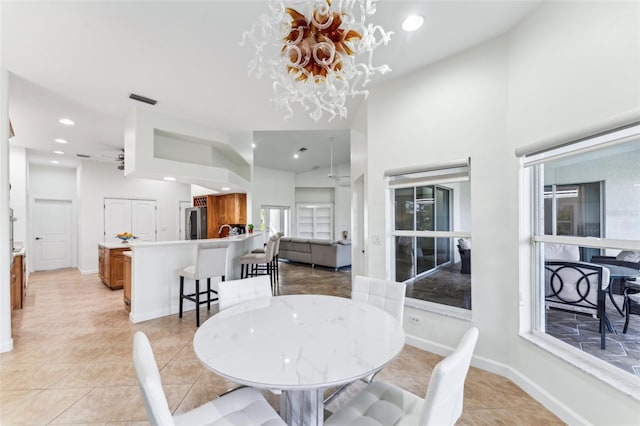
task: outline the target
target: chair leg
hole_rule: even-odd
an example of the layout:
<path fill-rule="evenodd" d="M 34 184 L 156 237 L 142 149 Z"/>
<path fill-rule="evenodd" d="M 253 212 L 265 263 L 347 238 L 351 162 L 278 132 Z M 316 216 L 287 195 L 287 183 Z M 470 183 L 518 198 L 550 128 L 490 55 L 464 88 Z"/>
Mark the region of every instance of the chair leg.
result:
<path fill-rule="evenodd" d="M 200 299 L 200 293 L 199 280 L 195 280 L 195 297 L 196 301 L 195 303 L 196 315 L 196 319 L 197 327 L 199 327 L 200 323 L 199 311 Z"/>
<path fill-rule="evenodd" d="M 210 311 L 211 305 L 211 300 L 210 296 L 211 292 L 211 277 L 207 278 L 207 310 Z"/>
<path fill-rule="evenodd" d="M 631 307 L 630 300 L 628 296 L 627 295 L 624 303 L 625 317 L 625 321 L 623 329 L 623 334 L 626 334 L 627 332 L 628 327 L 630 318 L 630 313 Z"/>
<path fill-rule="evenodd" d="M 180 293 L 179 298 L 180 296 L 179 305 L 179 318 L 182 318 L 183 314 L 183 304 L 184 284 L 184 277 L 182 276 L 180 276 Z"/>

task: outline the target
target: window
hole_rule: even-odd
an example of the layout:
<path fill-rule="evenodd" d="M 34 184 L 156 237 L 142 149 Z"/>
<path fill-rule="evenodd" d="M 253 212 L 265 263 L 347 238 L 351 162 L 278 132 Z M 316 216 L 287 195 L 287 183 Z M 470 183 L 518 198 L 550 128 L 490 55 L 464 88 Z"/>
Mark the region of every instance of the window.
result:
<path fill-rule="evenodd" d="M 573 347 L 573 351 L 585 359 L 598 359 L 628 373 L 640 376 L 633 366 L 637 364 L 637 353 L 634 348 L 640 341 L 640 315 L 632 319 L 626 333 L 622 333 L 627 314 L 623 309 L 626 294 L 632 293 L 629 282 L 640 279 L 640 207 L 640 125 L 633 125 L 557 147 L 550 146 L 542 149 L 524 148 L 518 154 L 524 157 L 522 164 L 530 170 L 532 181 L 532 247 L 534 255 L 533 300 L 533 331 Z M 591 285 L 583 274 L 588 269 L 602 274 L 600 287 Z M 558 302 L 559 282 L 562 288 L 573 288 L 572 298 L 564 297 Z M 556 271 L 560 266 L 581 277 L 569 279 Z M 584 295 L 592 291 L 594 295 L 590 303 Z"/>
<path fill-rule="evenodd" d="M 465 244 L 470 245 L 470 200 L 469 161 L 465 160 L 429 167 L 419 170 L 396 170 L 386 172 L 389 197 L 393 214 L 391 231 L 393 244 L 391 266 L 394 280 L 407 284 L 407 297 L 413 300 L 434 303 L 467 310 L 471 310 L 470 249 L 462 257 L 458 240 L 465 239 Z"/>

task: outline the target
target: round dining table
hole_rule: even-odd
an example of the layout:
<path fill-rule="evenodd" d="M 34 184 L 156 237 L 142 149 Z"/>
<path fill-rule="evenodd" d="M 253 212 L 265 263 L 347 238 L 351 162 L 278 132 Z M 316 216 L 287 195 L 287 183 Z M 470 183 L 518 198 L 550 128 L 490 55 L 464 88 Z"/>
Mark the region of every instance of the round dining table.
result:
<path fill-rule="evenodd" d="M 394 359 L 404 348 L 405 334 L 401 324 L 392 316 L 382 309 L 346 298 L 320 295 L 288 295 L 257 299 L 236 305 L 220 312 L 203 323 L 195 333 L 193 344 L 195 353 L 201 362 L 212 371 L 236 383 L 262 389 L 281 391 L 280 416 L 290 425 L 319 425 L 323 423 L 323 403 L 324 389 L 358 380 L 379 370 Z"/>

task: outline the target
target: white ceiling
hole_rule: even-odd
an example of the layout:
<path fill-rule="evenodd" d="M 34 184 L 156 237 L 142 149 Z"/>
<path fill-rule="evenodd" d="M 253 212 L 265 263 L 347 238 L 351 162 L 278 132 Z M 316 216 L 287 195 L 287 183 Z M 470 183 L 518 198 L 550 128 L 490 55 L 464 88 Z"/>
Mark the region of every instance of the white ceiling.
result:
<path fill-rule="evenodd" d="M 329 167 L 329 137 L 336 137 L 334 164 L 349 161 L 349 119 L 314 122 L 299 108 L 287 123 L 271 101 L 271 84 L 267 79 L 257 80 L 247 77 L 247 64 L 253 53 L 251 48 L 238 46 L 243 34 L 268 8 L 265 1 L 236 1 L 168 2 L 91 1 L 1 2 L 1 66 L 10 71 L 10 116 L 16 135 L 10 143 L 28 148 L 30 162 L 48 162 L 54 158 L 67 167 L 77 164 L 76 154 L 88 154 L 94 159 L 112 161 L 123 146 L 124 118 L 132 106 L 139 106 L 232 132 L 256 131 L 255 165 L 301 172 L 316 167 Z M 536 7 L 539 1 L 378 1 L 378 12 L 370 21 L 394 32 L 389 46 L 378 48 L 373 62 L 388 64 L 393 71 L 385 76 L 378 76 L 370 86 L 372 92 L 378 82 L 396 78 L 508 31 Z M 425 25 L 415 33 L 405 33 L 400 29 L 401 21 L 409 12 L 418 12 L 425 17 Z M 127 98 L 131 92 L 159 100 L 155 107 L 148 107 Z M 62 116 L 72 118 L 77 124 L 72 127 L 64 127 L 57 122 Z M 303 146 L 309 149 L 298 161 L 293 159 L 293 153 Z M 65 147 L 55 143 L 54 138 L 64 138 L 69 142 Z M 352 112 L 362 100 L 356 100 L 349 108 Z M 51 154 L 56 149 L 64 150 L 64 155 Z"/>

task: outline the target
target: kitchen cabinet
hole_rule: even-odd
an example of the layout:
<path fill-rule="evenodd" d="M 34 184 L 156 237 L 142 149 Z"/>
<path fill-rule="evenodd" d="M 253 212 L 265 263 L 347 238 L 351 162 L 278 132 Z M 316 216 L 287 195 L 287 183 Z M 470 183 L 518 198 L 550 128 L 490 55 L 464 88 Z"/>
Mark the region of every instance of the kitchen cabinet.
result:
<path fill-rule="evenodd" d="M 123 284 L 124 288 L 123 293 L 123 299 L 125 308 L 129 313 L 131 310 L 131 252 L 129 251 L 123 254 L 124 265 L 123 266 L 124 280 Z"/>
<path fill-rule="evenodd" d="M 217 196 L 217 215 L 221 224 L 246 224 L 246 194 L 226 194 L 228 195 Z"/>
<path fill-rule="evenodd" d="M 128 251 L 130 247 L 111 248 L 103 246 L 99 246 L 98 252 L 99 262 L 99 275 L 102 282 L 108 287 L 112 289 L 121 289 L 124 285 L 124 256 L 123 252 Z"/>
<path fill-rule="evenodd" d="M 225 224 L 236 224 L 245 225 L 247 222 L 247 207 L 246 194 L 233 193 L 233 194 L 198 196 L 193 198 L 194 206 L 207 206 L 207 238 L 213 238 L 226 237 L 229 230 L 225 228 L 222 234 L 218 234 L 219 227 Z M 206 196 L 206 205 L 204 201 Z"/>
<path fill-rule="evenodd" d="M 26 297 L 26 264 L 24 261 L 24 255 L 15 255 L 13 259 L 13 265 L 10 272 L 10 279 L 11 309 L 22 309 L 25 297 Z"/>

